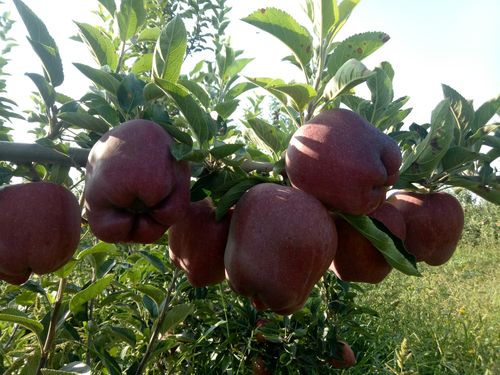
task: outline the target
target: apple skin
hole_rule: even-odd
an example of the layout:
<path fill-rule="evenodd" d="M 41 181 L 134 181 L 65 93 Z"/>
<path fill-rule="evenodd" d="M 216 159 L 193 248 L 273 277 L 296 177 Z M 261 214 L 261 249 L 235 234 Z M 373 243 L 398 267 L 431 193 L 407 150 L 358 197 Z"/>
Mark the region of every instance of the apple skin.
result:
<path fill-rule="evenodd" d="M 347 222 L 339 217 L 335 217 L 335 223 L 337 228 L 338 238 L 338 248 L 330 268 L 341 280 L 353 282 L 362 282 L 375 284 L 380 282 L 391 272 L 392 268 L 379 251 L 363 235 L 358 232 Z M 369 216 L 383 223 L 388 230 L 394 235 L 404 241 L 406 234 L 406 227 L 404 219 L 400 212 L 390 204 L 385 202 L 369 215 Z"/>
<path fill-rule="evenodd" d="M 339 341 L 340 344 L 341 342 L 342 348 L 342 359 L 335 359 L 333 358 L 329 360 L 330 365 L 335 368 L 339 369 L 348 368 L 354 366 L 356 363 L 356 358 L 354 353 L 352 349 L 348 343 L 344 341 Z"/>
<path fill-rule="evenodd" d="M 104 134 L 91 150 L 86 167 L 85 206 L 89 225 L 95 236 L 104 241 L 114 243 L 126 242 L 151 243 L 159 239 L 171 225 L 183 218 L 189 206 L 190 171 L 188 162 L 176 162 L 169 150 L 174 141 L 163 128 L 154 122 L 146 120 L 131 120 L 116 127 Z"/>
<path fill-rule="evenodd" d="M 236 205 L 232 217 L 224 259 L 227 279 L 231 288 L 238 294 L 249 297 L 257 310 L 269 309 L 281 315 L 288 315 L 302 308 L 315 284 L 327 270 L 333 259 L 337 244 L 337 235 L 333 220 L 324 206 L 312 196 L 295 188 L 268 183 L 263 183 L 250 188 L 240 199 Z"/>
<path fill-rule="evenodd" d="M 184 219 L 171 226 L 168 232 L 169 250 L 170 258 L 175 265 L 185 271 L 189 282 L 196 287 L 202 287 L 216 284 L 221 282 L 225 279 L 224 254 L 227 241 L 232 211 L 229 211 L 221 221 L 217 222 L 215 216 L 215 208 L 210 198 L 191 203 L 189 210 Z"/>
<path fill-rule="evenodd" d="M 447 262 L 453 254 L 459 241 L 464 225 L 464 213 L 459 201 L 453 196 L 444 192 L 437 192 L 428 194 L 412 192 L 397 192 L 389 197 L 388 201 L 400 211 L 405 220 L 407 233 L 405 243 L 406 250 L 415 256 L 417 262 L 423 261 L 432 266 L 438 266 Z"/>
<path fill-rule="evenodd" d="M 19 285 L 27 281 L 32 272 L 39 274 L 46 274 L 55 271 L 65 264 L 73 255 L 78 246 L 80 238 L 81 220 L 80 209 L 77 199 L 69 190 L 62 186 L 51 182 L 35 182 L 5 186 L 0 189 L 0 250 L 0 278 L 12 284 Z"/>
<path fill-rule="evenodd" d="M 356 215 L 368 214 L 373 211 L 384 201 L 387 188 L 397 182 L 402 158 L 400 150 L 396 142 L 354 112 L 337 108 L 323 112 L 299 128 L 293 135 L 286 153 L 286 171 L 292 185 L 316 197 L 330 209 Z"/>

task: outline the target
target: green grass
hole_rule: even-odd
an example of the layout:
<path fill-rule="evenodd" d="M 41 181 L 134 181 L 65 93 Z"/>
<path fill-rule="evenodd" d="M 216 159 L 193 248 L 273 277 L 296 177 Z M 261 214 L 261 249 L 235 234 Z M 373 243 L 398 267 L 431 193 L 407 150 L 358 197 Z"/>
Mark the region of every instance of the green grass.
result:
<path fill-rule="evenodd" d="M 379 318 L 361 317 L 359 322 L 362 333 L 349 338 L 358 354 L 358 365 L 344 374 L 446 374 L 469 375 L 500 375 L 500 299 L 499 295 L 500 277 L 500 243 L 494 240 L 478 245 L 461 245 L 448 263 L 440 267 L 419 266 L 424 276 L 420 278 L 408 277 L 394 270 L 382 284 L 364 287 L 367 291 L 357 300 L 360 305 L 371 307 L 379 313 Z"/>

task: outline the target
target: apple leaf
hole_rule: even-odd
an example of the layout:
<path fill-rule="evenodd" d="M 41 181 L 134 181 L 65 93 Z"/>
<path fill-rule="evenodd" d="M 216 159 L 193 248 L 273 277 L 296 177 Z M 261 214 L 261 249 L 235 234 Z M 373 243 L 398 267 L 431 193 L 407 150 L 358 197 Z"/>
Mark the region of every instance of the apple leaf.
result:
<path fill-rule="evenodd" d="M 247 17 L 243 18 L 242 20 L 269 33 L 277 38 L 290 48 L 301 64 L 303 69 L 307 66 L 313 55 L 313 46 L 312 37 L 305 27 L 301 26 L 291 15 L 279 9 L 273 8 L 263 8 L 254 12 Z"/>
<path fill-rule="evenodd" d="M 252 129 L 259 139 L 265 143 L 272 151 L 278 155 L 287 148 L 290 136 L 276 127 L 259 118 L 249 118 L 245 123 L 248 127 Z"/>
<path fill-rule="evenodd" d="M 209 151 L 212 156 L 217 159 L 221 159 L 226 157 L 240 150 L 245 147 L 245 144 L 237 143 L 235 144 L 226 144 L 214 147 Z"/>
<path fill-rule="evenodd" d="M 56 93 L 54 89 L 48 81 L 41 75 L 34 73 L 25 73 L 35 84 L 47 108 L 51 108 L 54 105 L 56 97 Z"/>
<path fill-rule="evenodd" d="M 360 61 L 362 60 L 374 52 L 390 39 L 388 35 L 382 32 L 366 32 L 364 33 L 356 34 L 349 37 L 340 43 L 328 57 L 327 64 L 328 73 L 333 76 L 344 63 L 352 58 L 354 58 Z"/>
<path fill-rule="evenodd" d="M 40 58 L 42 62 L 43 68 L 51 84 L 55 87 L 59 86 L 64 80 L 64 76 L 62 62 L 56 43 L 49 33 L 46 26 L 40 18 L 28 7 L 20 0 L 14 0 L 14 3 L 30 35 L 28 40 L 36 53 Z"/>
<path fill-rule="evenodd" d="M 133 288 L 147 295 L 153 299 L 157 304 L 158 306 L 161 304 L 165 297 L 165 291 L 153 285 L 147 284 L 138 284 Z"/>
<path fill-rule="evenodd" d="M 326 96 L 329 100 L 333 100 L 344 93 L 368 79 L 376 73 L 370 70 L 363 64 L 359 61 L 355 59 L 350 59 L 341 66 L 327 86 L 325 90 Z"/>
<path fill-rule="evenodd" d="M 39 322 L 35 320 L 31 319 L 24 313 L 16 309 L 12 308 L 8 308 L 0 311 L 0 321 L 9 322 L 18 324 L 35 333 L 39 339 L 43 331 L 43 325 Z"/>
<path fill-rule="evenodd" d="M 120 106 L 126 113 L 130 113 L 136 108 L 144 104 L 145 103 L 145 99 L 143 94 L 146 83 L 140 80 L 133 74 L 128 74 L 121 82 L 119 87 L 117 91 L 117 96 L 118 102 Z"/>
<path fill-rule="evenodd" d="M 152 67 L 153 54 L 151 53 L 144 53 L 146 54 L 142 54 L 139 58 L 135 60 L 131 68 L 131 72 L 135 74 L 145 73 L 146 72 L 151 71 Z"/>
<path fill-rule="evenodd" d="M 121 41 L 124 42 L 131 38 L 137 31 L 140 26 L 146 21 L 146 13 L 143 0 L 122 0 L 120 4 L 120 10 L 116 13 L 116 17 L 118 25 L 120 38 Z"/>
<path fill-rule="evenodd" d="M 115 96 L 120 85 L 120 81 L 111 74 L 102 70 L 96 69 L 92 67 L 79 63 L 74 63 L 74 66 L 82 73 L 94 83 Z"/>
<path fill-rule="evenodd" d="M 372 103 L 368 120 L 371 124 L 377 124 L 384 114 L 387 108 L 392 102 L 394 95 L 392 84 L 392 80 L 384 69 L 378 67 L 374 69 L 375 74 L 367 80 L 367 85 L 371 92 L 371 99 Z"/>
<path fill-rule="evenodd" d="M 164 274 L 168 271 L 161 259 L 160 259 L 156 256 L 146 251 L 139 251 L 138 254 L 153 266 L 162 274 Z"/>
<path fill-rule="evenodd" d="M 321 25 L 319 29 L 321 30 L 321 39 L 325 40 L 332 29 L 339 19 L 339 11 L 338 7 L 337 0 L 321 0 L 321 9 L 319 13 L 321 16 L 320 21 L 321 19 Z"/>
<path fill-rule="evenodd" d="M 118 249 L 116 245 L 114 244 L 107 243 L 103 242 L 98 242 L 97 244 L 78 253 L 76 257 L 77 260 L 80 260 L 89 255 L 99 253 L 107 253 L 111 255 L 113 254 L 117 254 L 118 253 Z"/>
<path fill-rule="evenodd" d="M 241 181 L 232 186 L 220 199 L 217 204 L 215 215 L 216 215 L 216 220 L 220 221 L 234 204 L 236 204 L 241 197 L 247 190 L 256 185 L 262 182 L 260 179 L 253 178 L 249 178 Z"/>
<path fill-rule="evenodd" d="M 452 142 L 456 126 L 456 120 L 451 111 L 449 99 L 445 99 L 439 103 L 432 113 L 430 130 L 426 136 L 415 148 L 414 152 L 405 156 L 400 172 L 401 179 L 409 182 L 418 181 L 431 175 L 441 160 L 448 150 Z"/>
<path fill-rule="evenodd" d="M 467 130 L 470 128 L 473 123 L 474 117 L 474 109 L 471 103 L 466 100 L 463 96 L 449 86 L 443 84 L 442 87 L 444 97 L 450 100 L 450 104 L 451 110 L 456 119 L 457 126 L 456 128 L 455 143 L 458 145 L 463 145 Z"/>
<path fill-rule="evenodd" d="M 481 155 L 479 153 L 472 151 L 467 148 L 460 146 L 451 146 L 448 150 L 443 157 L 441 161 L 442 166 L 444 171 L 450 171 L 455 168 L 463 166 L 466 167 L 468 163 L 478 159 Z"/>
<path fill-rule="evenodd" d="M 473 124 L 471 127 L 471 133 L 473 133 L 482 127 L 486 125 L 491 118 L 500 110 L 500 96 L 492 99 L 484 103 L 475 111 Z"/>
<path fill-rule="evenodd" d="M 179 77 L 187 46 L 187 33 L 183 22 L 180 16 L 176 16 L 170 21 L 169 21 L 161 33 L 158 39 L 154 50 L 153 63 L 153 76 L 173 83 L 176 83 Z"/>
<path fill-rule="evenodd" d="M 213 137 L 213 133 L 212 124 L 209 123 L 210 119 L 208 114 L 204 112 L 195 100 L 190 94 L 188 90 L 182 86 L 173 83 L 156 77 L 154 81 L 177 105 L 189 124 L 199 142 L 203 144 Z"/>
<path fill-rule="evenodd" d="M 90 49 L 96 60 L 100 66 L 107 66 L 112 70 L 116 70 L 118 59 L 115 47 L 112 40 L 101 30 L 89 24 L 83 23 L 75 22 L 83 39 Z"/>
<path fill-rule="evenodd" d="M 179 304 L 171 307 L 167 313 L 163 322 L 160 329 L 160 333 L 162 334 L 166 332 L 174 327 L 178 324 L 185 320 L 194 310 L 194 304 Z"/>
<path fill-rule="evenodd" d="M 114 275 L 107 275 L 84 289 L 75 294 L 71 299 L 69 305 L 70 310 L 74 313 L 78 311 L 79 307 L 85 303 L 96 297 L 100 294 L 110 285 L 114 278 Z"/>
<path fill-rule="evenodd" d="M 379 250 L 390 265 L 404 273 L 413 276 L 421 276 L 415 265 L 414 260 L 410 260 L 411 256 L 405 251 L 401 239 L 398 247 L 395 242 L 395 237 L 389 235 L 377 226 L 372 219 L 365 215 L 357 216 L 344 213 L 339 215 L 360 233 L 371 242 L 373 246 Z"/>
<path fill-rule="evenodd" d="M 86 113 L 80 112 L 62 112 L 57 115 L 60 119 L 77 128 L 89 130 L 102 135 L 110 129 L 108 123 L 99 117 L 95 117 Z"/>
<path fill-rule="evenodd" d="M 446 184 L 452 186 L 457 187 L 461 187 L 467 189 L 488 201 L 500 206 L 500 186 L 498 183 L 493 186 L 486 186 L 477 178 L 480 176 L 453 176 L 446 180 Z"/>
<path fill-rule="evenodd" d="M 252 58 L 244 58 L 233 61 L 230 65 L 225 68 L 224 72 L 220 73 L 222 74 L 222 78 L 226 81 L 235 76 L 242 71 L 245 66 L 249 63 L 255 59 Z"/>
<path fill-rule="evenodd" d="M 257 85 L 251 82 L 241 82 L 232 87 L 226 94 L 226 98 L 230 98 L 234 99 L 245 92 L 255 88 L 257 87 Z"/>
<path fill-rule="evenodd" d="M 141 32 L 138 37 L 138 41 L 157 41 L 161 33 L 161 29 L 158 27 L 154 27 L 150 28 L 147 28 L 142 31 Z"/>
<path fill-rule="evenodd" d="M 210 97 L 209 95 L 203 87 L 196 82 L 191 80 L 181 79 L 179 79 L 178 83 L 183 86 L 191 92 L 200 102 L 207 109 L 210 105 Z"/>
<path fill-rule="evenodd" d="M 290 84 L 278 84 L 271 86 L 273 90 L 275 90 L 285 94 L 291 98 L 293 102 L 295 108 L 298 112 L 302 112 L 307 106 L 310 102 L 317 94 L 314 88 L 308 84 L 298 83 L 292 83 Z"/>

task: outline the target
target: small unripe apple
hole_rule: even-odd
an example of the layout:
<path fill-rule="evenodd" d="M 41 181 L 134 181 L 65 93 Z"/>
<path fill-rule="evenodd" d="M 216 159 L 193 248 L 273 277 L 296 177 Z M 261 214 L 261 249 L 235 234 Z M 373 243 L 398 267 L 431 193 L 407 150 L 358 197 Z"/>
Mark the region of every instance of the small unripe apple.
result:
<path fill-rule="evenodd" d="M 348 223 L 340 217 L 335 217 L 335 223 L 337 228 L 338 238 L 338 247 L 334 259 L 330 268 L 341 280 L 355 282 L 379 283 L 391 272 L 392 268 L 381 253 L 372 245 L 370 241 L 357 231 Z M 406 228 L 404 219 L 400 212 L 391 204 L 384 202 L 381 206 L 374 211 L 369 216 L 379 221 L 395 236 L 403 240 L 406 238 Z"/>
<path fill-rule="evenodd" d="M 384 201 L 387 188 L 395 183 L 399 177 L 399 169 L 402 159 L 400 149 L 395 141 L 354 112 L 339 108 L 325 111 L 302 126 L 294 133 L 286 153 L 286 171 L 292 185 L 316 197 L 330 209 L 356 215 L 368 214 L 373 211 Z"/>
<path fill-rule="evenodd" d="M 0 188 L 0 279 L 13 284 L 22 284 L 28 279 L 32 272 L 39 274 L 46 274 L 55 271 L 65 264 L 73 255 L 79 244 L 81 224 L 80 208 L 76 197 L 66 188 L 58 184 L 47 182 L 35 182 L 7 186 Z"/>
<path fill-rule="evenodd" d="M 185 162 L 176 161 L 169 150 L 174 141 L 161 126 L 149 120 L 131 120 L 116 127 L 104 134 L 91 150 L 86 168 L 85 205 L 89 225 L 95 236 L 104 241 L 113 243 L 124 242 L 152 243 L 159 239 L 170 226 L 185 216 L 189 205 L 190 174 L 189 165 Z"/>
<path fill-rule="evenodd" d="M 231 222 L 225 256 L 226 276 L 231 287 L 236 293 L 249 297 L 258 310 L 270 309 L 279 314 L 288 315 L 302 308 L 314 286 L 331 264 L 337 245 L 337 236 L 333 221 L 325 207 L 315 197 L 295 188 L 268 183 L 263 183 L 253 187 L 244 194 L 236 205 Z"/>
<path fill-rule="evenodd" d="M 169 252 L 170 258 L 176 266 L 184 270 L 190 283 L 196 287 L 200 287 L 217 284 L 225 280 L 224 253 L 228 236 L 229 227 L 232 210 L 218 223 L 215 217 L 215 208 L 210 198 L 199 201 L 191 203 L 189 210 L 184 219 L 171 226 L 168 232 Z"/>
<path fill-rule="evenodd" d="M 407 192 L 397 192 L 387 199 L 402 213 L 406 223 L 406 235 L 405 246 L 408 251 L 415 256 L 418 262 L 423 261 L 433 266 L 441 265 L 447 262 L 453 254 L 459 241 L 464 225 L 464 213 L 459 201 L 453 196 L 444 192 L 425 193 Z"/>
<path fill-rule="evenodd" d="M 336 359 L 332 358 L 329 362 L 331 366 L 338 369 L 351 367 L 355 365 L 356 363 L 356 358 L 354 353 L 352 349 L 348 343 L 344 341 L 339 341 L 339 342 L 342 346 L 341 353 L 342 359 Z"/>

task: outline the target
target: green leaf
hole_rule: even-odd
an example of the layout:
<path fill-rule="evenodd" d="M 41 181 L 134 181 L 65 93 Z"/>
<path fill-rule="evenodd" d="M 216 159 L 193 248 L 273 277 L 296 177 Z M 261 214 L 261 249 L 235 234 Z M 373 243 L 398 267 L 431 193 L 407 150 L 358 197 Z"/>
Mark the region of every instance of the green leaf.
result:
<path fill-rule="evenodd" d="M 430 176 L 448 150 L 453 139 L 453 134 L 455 127 L 455 118 L 452 116 L 449 99 L 445 99 L 439 103 L 432 113 L 430 130 L 427 135 L 416 147 L 414 152 L 406 157 L 400 170 L 401 178 L 407 181 L 417 181 Z"/>
<path fill-rule="evenodd" d="M 102 87 L 107 91 L 116 96 L 117 91 L 120 86 L 120 81 L 111 74 L 107 72 L 82 64 L 78 63 L 74 63 L 75 67 L 88 78 L 98 86 Z"/>
<path fill-rule="evenodd" d="M 332 29 L 334 25 L 335 25 L 339 18 L 339 11 L 337 3 L 337 0 L 321 0 L 321 8 L 319 14 L 321 14 L 321 25 L 319 29 L 321 30 L 321 40 L 325 40 Z"/>
<path fill-rule="evenodd" d="M 245 77 L 254 84 L 265 89 L 275 96 L 277 99 L 285 105 L 287 105 L 287 97 L 284 93 L 279 91 L 273 87 L 278 86 L 287 85 L 283 80 L 279 79 L 268 78 L 262 77 L 255 78 Z"/>
<path fill-rule="evenodd" d="M 327 66 L 328 72 L 332 77 L 344 63 L 352 58 L 354 58 L 360 61 L 362 60 L 374 52 L 390 39 L 388 35 L 382 32 L 366 32 L 364 33 L 356 34 L 349 37 L 340 43 L 328 57 Z"/>
<path fill-rule="evenodd" d="M 274 8 L 263 8 L 254 12 L 242 20 L 267 32 L 274 36 L 290 48 L 301 64 L 304 71 L 313 56 L 313 43 L 312 38 L 306 28 L 302 26 L 289 14 L 281 10 Z"/>
<path fill-rule="evenodd" d="M 332 34 L 332 38 L 337 34 L 346 22 L 350 16 L 353 10 L 361 0 L 344 0 L 338 5 L 339 11 L 339 17 L 337 21 L 335 23 L 333 27 Z"/>
<path fill-rule="evenodd" d="M 326 87 L 326 95 L 330 101 L 332 100 L 368 79 L 376 73 L 368 69 L 359 61 L 355 59 L 350 59 L 343 64 L 338 70 L 333 78 Z"/>
<path fill-rule="evenodd" d="M 38 89 L 47 108 L 51 108 L 55 103 L 56 93 L 54 89 L 48 81 L 42 76 L 38 74 L 34 73 L 26 73 L 27 76 L 34 82 Z"/>
<path fill-rule="evenodd" d="M 239 104 L 239 100 L 235 99 L 231 100 L 230 100 L 223 102 L 218 103 L 214 108 L 215 111 L 224 119 L 228 119 L 231 115 L 237 108 Z"/>
<path fill-rule="evenodd" d="M 40 58 L 42 62 L 44 70 L 54 88 L 58 86 L 64 81 L 64 76 L 62 63 L 56 43 L 49 33 L 43 21 L 29 8 L 20 0 L 14 0 L 14 3 L 27 29 L 30 36 L 28 39 L 34 50 Z"/>
<path fill-rule="evenodd" d="M 446 181 L 446 184 L 451 186 L 458 187 L 462 187 L 474 193 L 488 201 L 493 203 L 500 206 L 500 190 L 499 186 L 492 187 L 488 186 L 485 186 L 473 176 L 467 177 L 453 176 Z"/>
<path fill-rule="evenodd" d="M 207 109 L 210 105 L 210 97 L 209 95 L 201 85 L 194 81 L 190 80 L 183 79 L 179 79 L 178 83 L 183 86 L 191 92 L 200 102 Z"/>
<path fill-rule="evenodd" d="M 295 109 L 299 112 L 302 112 L 307 106 L 310 102 L 317 94 L 313 87 L 307 84 L 297 83 L 293 83 L 289 84 L 277 84 L 272 86 L 272 89 L 283 93 L 290 97 L 293 101 Z"/>
<path fill-rule="evenodd" d="M 134 74 L 139 74 L 151 71 L 152 67 L 152 63 L 153 55 L 152 53 L 147 53 L 142 55 L 137 59 L 135 60 L 131 68 L 131 72 Z"/>
<path fill-rule="evenodd" d="M 454 146 L 450 147 L 443 157 L 441 161 L 442 165 L 444 171 L 449 171 L 458 167 L 469 163 L 473 161 L 478 159 L 479 154 L 464 147 L 460 146 Z"/>
<path fill-rule="evenodd" d="M 70 310 L 74 313 L 78 311 L 79 307 L 92 299 L 96 298 L 100 294 L 110 285 L 113 280 L 114 275 L 107 275 L 74 295 L 71 299 L 69 305 Z"/>
<path fill-rule="evenodd" d="M 122 0 L 121 3 L 119 12 L 117 12 L 116 16 L 118 23 L 119 33 L 121 41 L 124 42 L 131 38 L 137 31 L 141 25 L 145 22 L 146 18 L 146 12 L 144 6 L 143 0 Z"/>
<path fill-rule="evenodd" d="M 111 255 L 116 254 L 118 253 L 118 249 L 116 245 L 100 241 L 100 242 L 93 246 L 84 250 L 83 250 L 77 254 L 76 259 L 80 260 L 87 256 L 92 254 L 103 253 L 107 253 Z"/>
<path fill-rule="evenodd" d="M 222 196 L 217 204 L 216 211 L 216 220 L 219 221 L 223 218 L 232 206 L 236 204 L 241 197 L 247 190 L 263 181 L 254 178 L 250 178 L 241 181 L 237 183 L 233 186 Z"/>
<path fill-rule="evenodd" d="M 83 23 L 75 22 L 79 29 L 80 35 L 91 51 L 94 57 L 100 66 L 108 66 L 111 70 L 115 70 L 118 62 L 118 58 L 115 47 L 112 40 L 108 36 L 108 35 L 101 30 L 89 24 Z"/>
<path fill-rule="evenodd" d="M 39 322 L 35 320 L 31 319 L 24 313 L 16 309 L 8 308 L 9 309 L 0 310 L 0 321 L 9 322 L 18 324 L 35 333 L 39 338 L 42 333 L 43 329 L 43 325 Z"/>
<path fill-rule="evenodd" d="M 474 117 L 473 126 L 470 128 L 473 133 L 483 126 L 487 124 L 490 119 L 500 110 L 500 96 L 492 99 L 482 104 L 475 112 Z"/>
<path fill-rule="evenodd" d="M 67 364 L 60 369 L 62 371 L 67 371 L 72 373 L 73 374 L 78 374 L 91 375 L 91 368 L 86 364 L 82 362 L 75 361 Z"/>
<path fill-rule="evenodd" d="M 173 83 L 176 83 L 179 77 L 187 46 L 187 33 L 183 22 L 180 16 L 176 16 L 168 23 L 162 31 L 155 47 L 153 61 L 153 76 Z"/>
<path fill-rule="evenodd" d="M 458 126 L 457 129 L 458 130 L 455 141 L 457 145 L 463 145 L 464 139 L 467 131 L 471 126 L 473 122 L 474 118 L 474 109 L 472 105 L 461 95 L 457 91 L 453 89 L 449 86 L 443 84 L 442 88 L 444 96 L 450 100 L 450 104 L 451 110 L 456 119 L 456 122 Z"/>
<path fill-rule="evenodd" d="M 258 86 L 251 82 L 241 82 L 243 83 L 239 83 L 234 86 L 227 92 L 226 97 L 234 99 L 245 92 L 257 87 Z"/>
<path fill-rule="evenodd" d="M 184 87 L 162 79 L 156 78 L 154 82 L 168 95 L 172 98 L 188 122 L 196 137 L 202 145 L 212 137 L 210 126 L 207 118 L 208 114 L 205 113 L 194 99 Z"/>
<path fill-rule="evenodd" d="M 414 264 L 409 260 L 399 251 L 391 237 L 377 226 L 369 217 L 364 215 L 358 216 L 343 213 L 339 215 L 373 244 L 372 245 L 380 251 L 389 264 L 403 273 L 414 276 L 421 276 Z"/>
<path fill-rule="evenodd" d="M 222 77 L 224 81 L 226 81 L 235 76 L 243 70 L 245 66 L 249 63 L 255 59 L 251 58 L 243 58 L 241 59 L 235 60 L 234 62 L 225 68 L 224 72 L 222 72 Z"/>
<path fill-rule="evenodd" d="M 103 134 L 109 130 L 109 126 L 106 121 L 98 117 L 95 117 L 86 113 L 80 112 L 62 112 L 57 115 L 60 119 L 77 128 L 84 129 L 95 132 L 99 134 Z"/>
<path fill-rule="evenodd" d="M 176 143 L 171 145 L 170 149 L 171 153 L 177 161 L 185 160 L 198 162 L 202 162 L 205 158 L 207 156 L 207 152 L 203 150 L 199 149 L 194 149 L 190 146 L 186 144 L 180 143 Z"/>
<path fill-rule="evenodd" d="M 236 143 L 238 144 L 226 144 L 219 146 L 214 147 L 209 151 L 212 156 L 217 159 L 221 159 L 226 157 L 240 150 L 245 147 L 245 144 L 240 144 Z"/>
<path fill-rule="evenodd" d="M 261 140 L 277 154 L 279 154 L 287 148 L 290 136 L 285 133 L 276 127 L 270 124 L 265 121 L 258 118 L 251 118 L 246 121 L 247 126 L 252 129 L 260 140 Z"/>
<path fill-rule="evenodd" d="M 109 13 L 109 14 L 113 16 L 116 10 L 116 5 L 114 0 L 98 0 L 100 4 L 102 4 L 104 7 Z"/>
<path fill-rule="evenodd" d="M 177 325 L 186 319 L 194 310 L 194 304 L 179 304 L 172 307 L 167 313 L 163 322 L 160 329 L 160 333 L 163 334 Z"/>
<path fill-rule="evenodd" d="M 153 285 L 145 284 L 141 284 L 134 287 L 134 288 L 150 297 L 155 301 L 158 306 L 160 306 L 162 302 L 165 298 L 165 291 Z"/>
<path fill-rule="evenodd" d="M 138 254 L 149 263 L 153 266 L 162 274 L 163 274 L 167 273 L 167 269 L 161 259 L 160 259 L 156 256 L 145 251 L 139 251 Z"/>
<path fill-rule="evenodd" d="M 157 41 L 161 33 L 161 29 L 158 27 L 153 27 L 151 28 L 147 28 L 142 31 L 141 32 L 138 37 L 138 41 Z"/>
<path fill-rule="evenodd" d="M 118 102 L 120 106 L 125 112 L 130 113 L 139 106 L 144 105 L 145 103 L 145 99 L 143 94 L 146 83 L 138 79 L 134 74 L 130 74 L 122 80 L 117 91 L 117 96 Z"/>
<path fill-rule="evenodd" d="M 394 94 L 392 84 L 392 80 L 384 70 L 380 68 L 375 68 L 374 71 L 376 73 L 367 80 L 367 85 L 371 92 L 371 98 L 372 104 L 368 121 L 373 124 L 377 123 L 385 113 L 386 110 L 393 100 Z"/>

